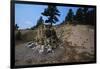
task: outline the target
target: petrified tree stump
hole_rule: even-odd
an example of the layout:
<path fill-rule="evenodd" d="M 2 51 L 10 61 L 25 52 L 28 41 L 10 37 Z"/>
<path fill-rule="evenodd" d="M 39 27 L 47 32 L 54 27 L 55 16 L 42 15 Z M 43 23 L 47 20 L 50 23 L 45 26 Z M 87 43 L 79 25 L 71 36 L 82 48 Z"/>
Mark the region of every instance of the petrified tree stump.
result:
<path fill-rule="evenodd" d="M 43 25 L 39 27 L 37 31 L 37 43 L 41 45 L 44 45 L 44 49 L 47 49 L 47 52 L 51 51 L 56 48 L 58 44 L 58 40 L 59 40 L 56 34 L 56 30 L 55 32 L 54 28 L 45 26 L 45 24 L 43 27 Z"/>

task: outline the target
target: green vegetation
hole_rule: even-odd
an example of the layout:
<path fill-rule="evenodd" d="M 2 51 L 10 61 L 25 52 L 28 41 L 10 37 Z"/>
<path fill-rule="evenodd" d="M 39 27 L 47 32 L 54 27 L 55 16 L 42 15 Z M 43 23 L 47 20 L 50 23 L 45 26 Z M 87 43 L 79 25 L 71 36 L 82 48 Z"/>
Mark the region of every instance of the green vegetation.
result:
<path fill-rule="evenodd" d="M 18 30 L 19 27 L 16 23 L 14 27 L 16 31 L 17 30 Z"/>
<path fill-rule="evenodd" d="M 75 20 L 79 22 L 80 23 L 82 23 L 83 19 L 83 15 L 82 8 L 79 8 L 76 13 Z"/>
<path fill-rule="evenodd" d="M 72 9 L 69 9 L 69 11 L 65 19 L 65 21 L 67 21 L 72 22 L 74 17 L 74 13 L 73 13 Z"/>
<path fill-rule="evenodd" d="M 18 33 L 17 31 L 15 38 L 16 36 L 16 40 L 21 40 L 22 39 L 22 35 L 20 30 L 18 30 Z"/>
<path fill-rule="evenodd" d="M 55 22 L 59 21 L 58 16 L 60 16 L 60 11 L 56 8 L 58 7 L 54 6 L 48 5 L 48 7 L 43 11 L 45 12 L 41 13 L 43 16 L 47 17 L 47 20 L 44 21 L 42 16 L 37 20 L 37 24 L 34 26 L 28 29 L 21 30 L 17 24 L 15 26 L 15 35 L 16 41 L 15 39 L 16 46 L 15 50 L 17 54 L 14 56 L 17 56 L 16 60 L 15 61 L 20 63 L 29 64 L 34 64 L 51 63 L 63 63 L 68 62 L 66 63 L 73 62 L 94 61 L 94 50 L 91 52 L 94 47 L 93 44 L 94 46 L 93 40 L 94 42 L 94 33 L 95 31 L 93 26 L 95 23 L 95 13 L 96 13 L 95 9 L 88 10 L 90 9 L 86 8 L 78 8 L 75 15 L 72 9 L 69 9 L 69 11 L 64 20 L 59 25 L 53 26 L 53 23 L 57 23 Z M 72 24 L 77 24 L 76 26 Z M 49 24 L 44 24 L 47 23 Z M 30 46 L 32 47 L 29 47 Z M 17 55 L 18 53 L 18 56 Z"/>
<path fill-rule="evenodd" d="M 65 18 L 65 22 L 64 20 L 65 23 L 69 22 L 71 24 L 81 24 L 90 25 L 94 25 L 96 21 L 96 17 L 95 19 L 96 15 L 96 13 L 95 9 L 91 9 L 91 10 L 88 8 L 84 7 L 82 8 L 78 8 L 75 15 L 74 13 L 73 15 L 73 13 L 72 9 L 69 9 L 69 11 L 66 17 Z"/>
<path fill-rule="evenodd" d="M 57 23 L 55 22 L 59 21 L 57 17 L 58 16 L 60 16 L 59 12 L 60 13 L 56 6 L 48 5 L 48 9 L 47 7 L 42 14 L 43 15 L 47 17 L 48 19 L 44 22 L 47 23 L 51 23 L 51 27 L 52 25 L 52 23 Z"/>
<path fill-rule="evenodd" d="M 43 17 L 42 19 L 42 15 L 37 22 L 36 28 L 37 27 L 43 24 L 44 22 Z"/>
<path fill-rule="evenodd" d="M 56 45 L 54 44 L 57 44 L 57 40 L 58 38 L 56 34 L 56 31 L 52 28 L 52 24 L 58 22 L 59 21 L 57 17 L 58 16 L 60 16 L 60 13 L 56 6 L 48 5 L 48 7 L 43 11 L 45 12 L 41 13 L 42 15 L 47 17 L 49 19 L 45 20 L 45 23 L 49 23 L 48 27 L 49 26 L 50 27 L 46 28 L 45 32 L 44 30 L 45 34 L 44 32 L 45 35 L 43 35 L 47 38 L 44 40 L 49 43 L 48 44 L 52 46 L 53 49 L 55 47 L 56 49 Z M 49 41 L 50 42 L 48 42 L 48 41 Z"/>
<path fill-rule="evenodd" d="M 37 22 L 36 26 L 31 27 L 31 30 L 33 30 L 37 28 L 44 23 L 44 21 L 42 17 L 42 15 L 37 21 Z"/>

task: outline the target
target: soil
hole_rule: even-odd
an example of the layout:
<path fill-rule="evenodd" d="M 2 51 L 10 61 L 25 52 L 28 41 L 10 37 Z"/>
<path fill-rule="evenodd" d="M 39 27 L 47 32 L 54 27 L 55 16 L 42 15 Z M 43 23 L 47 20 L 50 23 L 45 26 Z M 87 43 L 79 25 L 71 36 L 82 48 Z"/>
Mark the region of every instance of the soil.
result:
<path fill-rule="evenodd" d="M 15 63 L 16 67 L 18 65 L 28 65 L 41 64 L 45 64 L 49 63 L 47 64 L 58 63 L 65 63 L 78 62 L 82 62 L 95 61 L 95 55 L 94 57 L 95 53 L 94 38 L 94 32 L 95 32 L 93 27 L 88 25 L 74 25 L 76 26 L 70 25 L 63 25 L 63 26 L 56 28 L 55 29 L 57 33 L 57 35 L 62 42 L 61 41 L 55 50 L 54 48 L 54 52 L 46 53 L 39 53 L 37 49 L 33 49 L 28 47 L 26 47 L 27 42 L 17 44 L 15 47 Z M 26 34 L 28 32 L 27 30 Z"/>

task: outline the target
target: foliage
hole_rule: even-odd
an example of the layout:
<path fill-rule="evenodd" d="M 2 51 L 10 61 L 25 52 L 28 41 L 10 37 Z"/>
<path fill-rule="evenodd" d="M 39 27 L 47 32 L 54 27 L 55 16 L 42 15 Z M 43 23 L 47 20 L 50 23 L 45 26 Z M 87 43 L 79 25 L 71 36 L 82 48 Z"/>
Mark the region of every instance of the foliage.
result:
<path fill-rule="evenodd" d="M 34 26 L 29 29 L 33 30 L 37 27 L 35 26 Z"/>
<path fill-rule="evenodd" d="M 36 26 L 31 27 L 30 29 L 33 30 L 38 27 L 44 23 L 44 21 L 42 17 L 42 15 L 37 21 L 37 22 Z"/>
<path fill-rule="evenodd" d="M 21 37 L 22 35 L 19 29 L 16 35 L 16 40 L 21 40 L 22 38 Z"/>
<path fill-rule="evenodd" d="M 88 15 L 87 16 L 88 12 L 88 8 L 84 7 L 83 10 L 83 23 L 87 23 L 87 19 Z"/>
<path fill-rule="evenodd" d="M 83 12 L 82 8 L 80 8 L 76 11 L 75 20 L 79 22 L 79 23 L 83 21 Z"/>
<path fill-rule="evenodd" d="M 71 10 L 73 9 L 69 9 L 69 11 L 65 19 L 65 21 L 69 21 L 72 22 L 74 15 L 73 11 Z"/>
<path fill-rule="evenodd" d="M 42 17 L 42 15 L 37 22 L 36 28 L 37 27 L 44 23 L 44 21 Z"/>
<path fill-rule="evenodd" d="M 50 23 L 49 28 L 46 29 L 44 34 L 45 34 L 47 40 L 48 38 L 49 42 L 48 44 L 52 46 L 52 48 L 55 47 L 56 49 L 56 46 L 54 46 L 54 42 L 57 42 L 56 38 L 57 39 L 56 31 L 55 30 L 51 28 L 53 23 L 55 23 L 59 21 L 57 17 L 60 16 L 60 13 L 56 6 L 48 5 L 48 7 L 43 11 L 45 12 L 41 13 L 42 15 L 47 17 L 47 20 L 45 20 L 45 23 Z"/>
<path fill-rule="evenodd" d="M 70 20 L 70 24 L 71 23 L 75 24 L 73 23 L 82 24 L 94 25 L 96 21 L 96 10 L 92 8 L 92 9 L 85 7 L 81 8 L 83 7 L 79 8 L 78 8 L 76 12 L 76 15 L 73 15 L 73 13 L 72 9 L 69 9 L 69 11 L 66 17 L 65 18 L 66 24 L 68 20 L 69 22 Z"/>
<path fill-rule="evenodd" d="M 93 25 L 95 25 L 96 19 L 96 9 L 93 9 L 87 12 L 87 17 L 86 18 L 88 19 L 86 20 L 88 24 Z"/>
<path fill-rule="evenodd" d="M 59 21 L 57 17 L 58 16 L 60 16 L 59 12 L 60 13 L 56 6 L 48 5 L 48 6 L 44 11 L 42 14 L 42 15 L 47 17 L 48 19 L 44 21 L 47 23 L 51 23 L 51 27 L 52 25 L 52 23 L 57 23 L 55 22 Z"/>
<path fill-rule="evenodd" d="M 14 27 L 16 31 L 17 30 L 18 30 L 19 27 L 16 23 Z"/>

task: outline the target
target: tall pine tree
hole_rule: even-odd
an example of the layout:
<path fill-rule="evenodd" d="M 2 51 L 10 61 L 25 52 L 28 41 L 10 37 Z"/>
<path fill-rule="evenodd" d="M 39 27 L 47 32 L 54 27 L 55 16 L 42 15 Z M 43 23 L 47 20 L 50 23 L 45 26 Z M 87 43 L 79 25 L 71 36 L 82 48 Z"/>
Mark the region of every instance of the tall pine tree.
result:
<path fill-rule="evenodd" d="M 73 20 L 74 14 L 72 10 L 73 9 L 69 9 L 69 11 L 65 19 L 65 21 L 69 21 L 72 22 Z"/>
<path fill-rule="evenodd" d="M 36 27 L 37 27 L 44 23 L 44 21 L 42 17 L 42 16 L 38 19 L 37 23 Z"/>
<path fill-rule="evenodd" d="M 83 12 L 82 8 L 79 8 L 76 12 L 76 17 L 75 15 L 76 18 L 74 19 L 80 23 L 83 22 Z"/>
<path fill-rule="evenodd" d="M 88 12 L 88 8 L 84 7 L 83 10 L 83 23 L 86 24 L 87 24 L 87 20 L 88 14 L 87 16 Z"/>
<path fill-rule="evenodd" d="M 91 25 L 95 25 L 96 21 L 96 9 L 93 8 L 92 10 L 88 11 L 87 16 L 87 24 Z"/>
<path fill-rule="evenodd" d="M 52 28 L 52 24 L 57 22 L 58 21 L 59 21 L 57 17 L 58 16 L 60 16 L 60 13 L 56 6 L 48 5 L 48 6 L 44 11 L 42 14 L 42 15 L 47 17 L 49 19 L 45 20 L 45 23 L 50 23 Z"/>

